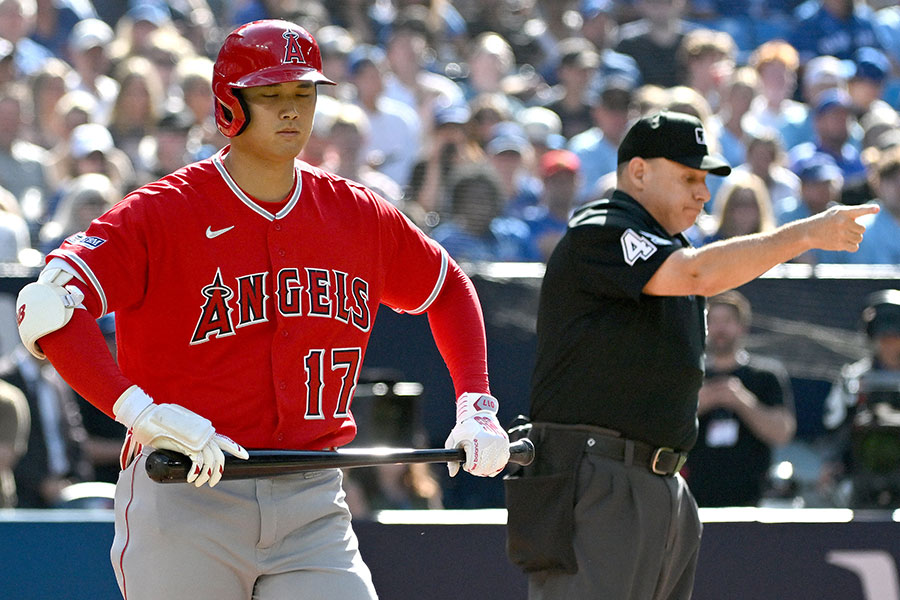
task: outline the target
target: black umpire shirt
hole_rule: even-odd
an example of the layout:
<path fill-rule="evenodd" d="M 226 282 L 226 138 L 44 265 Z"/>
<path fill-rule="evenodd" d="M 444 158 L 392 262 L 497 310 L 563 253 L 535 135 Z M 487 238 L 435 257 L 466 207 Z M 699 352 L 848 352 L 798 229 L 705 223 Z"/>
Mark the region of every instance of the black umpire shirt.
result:
<path fill-rule="evenodd" d="M 697 399 L 703 376 L 703 357 L 705 337 L 705 299 L 701 297 L 661 297 L 642 294 L 643 287 L 670 254 L 690 244 L 681 234 L 671 235 L 635 200 L 618 189 L 610 199 L 589 203 L 577 211 L 569 223 L 569 229 L 549 259 L 541 290 L 537 324 L 537 359 L 532 384 L 530 417 L 534 421 L 568 424 L 589 424 L 617 430 L 627 437 L 684 451 L 692 448 L 697 436 Z"/>

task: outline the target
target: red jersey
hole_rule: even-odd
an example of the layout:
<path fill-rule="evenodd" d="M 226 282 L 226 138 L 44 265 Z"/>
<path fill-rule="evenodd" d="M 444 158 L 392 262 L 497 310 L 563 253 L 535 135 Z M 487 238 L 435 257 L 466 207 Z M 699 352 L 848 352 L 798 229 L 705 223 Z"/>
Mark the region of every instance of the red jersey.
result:
<path fill-rule="evenodd" d="M 379 303 L 411 314 L 425 311 L 441 290 L 449 263 L 445 252 L 390 204 L 362 186 L 298 161 L 295 167 L 295 187 L 285 206 L 272 215 L 238 188 L 222 163 L 227 147 L 211 158 L 188 166 L 135 191 L 94 222 L 86 232 L 71 237 L 49 256 L 68 260 L 89 286 L 87 304 L 96 318 L 111 311 L 116 313 L 119 366 L 124 374 L 159 402 L 174 402 L 210 419 L 217 430 L 247 447 L 314 449 L 343 445 L 354 437 L 356 428 L 349 408 Z"/>

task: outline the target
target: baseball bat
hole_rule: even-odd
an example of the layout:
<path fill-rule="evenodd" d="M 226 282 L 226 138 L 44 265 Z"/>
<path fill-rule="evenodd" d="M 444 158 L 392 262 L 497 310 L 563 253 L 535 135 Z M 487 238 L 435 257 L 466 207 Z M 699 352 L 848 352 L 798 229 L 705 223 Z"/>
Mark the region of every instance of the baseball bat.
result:
<path fill-rule="evenodd" d="M 417 449 L 374 448 L 347 448 L 334 451 L 269 450 L 248 450 L 249 458 L 244 460 L 226 454 L 223 480 L 230 480 L 281 475 L 330 468 L 347 468 L 406 463 L 462 462 L 466 459 L 463 448 Z M 192 463 L 188 457 L 180 453 L 168 450 L 155 450 L 148 455 L 145 468 L 149 477 L 158 483 L 171 483 L 184 482 Z M 527 465 L 533 461 L 535 449 L 530 439 L 523 438 L 509 445 L 511 463 Z"/>

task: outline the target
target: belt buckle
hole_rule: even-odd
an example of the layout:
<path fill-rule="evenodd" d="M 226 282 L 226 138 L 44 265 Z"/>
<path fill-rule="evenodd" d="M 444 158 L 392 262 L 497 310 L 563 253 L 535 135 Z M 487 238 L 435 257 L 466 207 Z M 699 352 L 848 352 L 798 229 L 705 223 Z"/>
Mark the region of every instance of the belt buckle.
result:
<path fill-rule="evenodd" d="M 667 447 L 660 447 L 655 450 L 651 460 L 650 468 L 653 473 L 662 476 L 671 476 L 679 472 L 684 465 L 687 457 L 682 453 L 676 452 L 673 448 Z M 657 466 L 663 452 L 674 454 L 678 456 L 675 469 L 671 471 L 663 470 Z"/>

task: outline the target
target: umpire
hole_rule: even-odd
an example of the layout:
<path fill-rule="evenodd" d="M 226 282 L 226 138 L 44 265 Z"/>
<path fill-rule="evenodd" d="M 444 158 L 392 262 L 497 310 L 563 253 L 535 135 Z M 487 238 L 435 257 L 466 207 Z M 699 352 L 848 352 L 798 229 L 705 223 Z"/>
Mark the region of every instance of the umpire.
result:
<path fill-rule="evenodd" d="M 549 260 L 541 291 L 537 325 L 537 360 L 532 382 L 530 436 L 539 449 L 536 463 L 506 479 L 509 557 L 529 574 L 529 599 L 682 600 L 691 596 L 702 528 L 694 499 L 679 473 L 697 436 L 697 401 L 704 374 L 705 297 L 733 288 L 812 248 L 855 251 L 865 231 L 854 219 L 879 209 L 874 205 L 832 207 L 819 215 L 787 224 L 772 232 L 732 238 L 694 250 L 682 233 L 693 224 L 710 196 L 705 180 L 708 172 L 725 176 L 732 170 L 722 158 L 709 153 L 702 123 L 690 115 L 665 111 L 642 118 L 632 125 L 618 149 L 617 188 L 609 198 L 587 204 L 573 215 L 566 233 Z"/>

